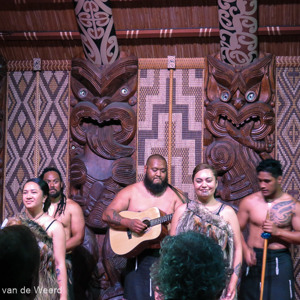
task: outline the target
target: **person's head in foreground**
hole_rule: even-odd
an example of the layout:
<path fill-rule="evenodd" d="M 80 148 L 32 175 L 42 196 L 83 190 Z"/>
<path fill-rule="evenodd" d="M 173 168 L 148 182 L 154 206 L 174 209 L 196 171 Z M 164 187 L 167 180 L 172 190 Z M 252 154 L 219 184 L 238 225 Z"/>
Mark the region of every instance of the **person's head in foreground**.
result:
<path fill-rule="evenodd" d="M 30 229 L 23 225 L 11 225 L 0 230 L 0 264 L 1 268 L 0 283 L 0 298 L 3 299 L 19 300 L 24 299 L 30 300 L 35 298 L 35 292 L 34 287 L 38 285 L 39 268 L 40 260 L 40 251 L 36 240 Z"/>
<path fill-rule="evenodd" d="M 151 277 L 153 281 L 153 286 L 156 286 L 161 294 L 163 295 L 165 300 L 191 300 L 195 299 L 200 300 L 217 300 L 221 295 L 226 283 L 226 268 L 221 248 L 214 240 L 196 232 L 190 231 L 174 236 L 168 236 L 162 241 L 161 253 L 159 261 L 151 267 Z"/>

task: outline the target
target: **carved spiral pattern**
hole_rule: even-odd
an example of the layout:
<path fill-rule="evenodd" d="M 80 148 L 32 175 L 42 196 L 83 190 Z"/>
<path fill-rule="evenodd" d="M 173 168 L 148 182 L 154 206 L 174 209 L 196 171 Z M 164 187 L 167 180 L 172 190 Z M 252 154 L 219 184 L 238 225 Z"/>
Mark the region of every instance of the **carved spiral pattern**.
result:
<path fill-rule="evenodd" d="M 207 162 L 213 166 L 219 174 L 225 173 L 233 167 L 236 161 L 236 157 L 234 149 L 230 142 L 224 141 L 220 142 L 217 142 L 213 143 L 207 147 L 206 152 L 206 154 Z"/>
<path fill-rule="evenodd" d="M 257 16 L 257 0 L 246 1 L 232 0 L 218 0 L 218 7 L 220 34 L 221 57 L 224 62 L 234 65 L 246 65 L 252 62 L 256 58 L 258 57 L 258 40 L 256 32 L 258 27 Z"/>
<path fill-rule="evenodd" d="M 87 171 L 85 164 L 83 163 L 81 159 L 75 157 L 75 158 L 71 160 L 70 169 L 70 176 L 71 184 L 75 186 L 83 185 L 86 181 L 86 177 Z"/>
<path fill-rule="evenodd" d="M 114 24 L 111 7 L 107 5 L 110 1 L 101 0 L 95 1 L 75 0 L 76 4 L 75 11 L 78 25 L 81 32 L 81 37 L 86 58 L 96 65 L 98 66 L 112 63 L 119 57 L 119 50 Z"/>
<path fill-rule="evenodd" d="M 124 186 L 135 183 L 136 175 L 134 161 L 131 157 L 127 157 L 129 158 L 121 158 L 113 162 L 112 169 L 112 179 L 119 184 Z"/>

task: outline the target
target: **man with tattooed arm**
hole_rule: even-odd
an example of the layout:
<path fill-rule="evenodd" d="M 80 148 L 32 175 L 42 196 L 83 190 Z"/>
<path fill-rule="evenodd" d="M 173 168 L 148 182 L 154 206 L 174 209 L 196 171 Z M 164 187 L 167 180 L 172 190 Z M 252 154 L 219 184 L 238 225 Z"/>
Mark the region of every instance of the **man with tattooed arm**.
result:
<path fill-rule="evenodd" d="M 260 191 L 250 195 L 241 200 L 238 213 L 238 219 L 242 231 L 248 226 L 249 233 L 247 242 L 242 238 L 244 260 L 247 266 L 242 276 L 239 297 L 242 300 L 259 299 L 264 240 L 261 234 L 264 232 L 272 235 L 268 240 L 268 245 L 263 299 L 267 299 L 271 300 L 278 299 L 283 300 L 290 299 L 294 299 L 294 289 L 293 266 L 289 249 L 290 244 L 300 244 L 300 203 L 291 196 L 283 191 L 281 186 L 282 176 L 282 167 L 279 161 L 272 159 L 267 159 L 260 162 L 256 169 L 261 192 Z"/>
<path fill-rule="evenodd" d="M 109 224 L 110 228 L 121 229 L 127 228 L 132 232 L 141 234 L 147 229 L 147 225 L 139 219 L 122 217 L 119 213 L 123 211 L 143 212 L 150 208 L 155 207 L 166 214 L 173 214 L 175 210 L 182 202 L 180 195 L 175 188 L 168 184 L 167 169 L 167 164 L 165 158 L 158 154 L 154 154 L 149 157 L 144 168 L 145 177 L 143 181 L 127 186 L 119 192 L 103 213 L 102 219 Z M 150 273 L 150 267 L 154 261 L 158 260 L 160 245 L 156 243 L 150 246 L 150 248 L 146 249 L 136 257 L 127 261 L 126 271 L 124 285 L 124 298 L 127 300 L 141 300 L 154 299 L 154 294 L 151 286 Z"/>

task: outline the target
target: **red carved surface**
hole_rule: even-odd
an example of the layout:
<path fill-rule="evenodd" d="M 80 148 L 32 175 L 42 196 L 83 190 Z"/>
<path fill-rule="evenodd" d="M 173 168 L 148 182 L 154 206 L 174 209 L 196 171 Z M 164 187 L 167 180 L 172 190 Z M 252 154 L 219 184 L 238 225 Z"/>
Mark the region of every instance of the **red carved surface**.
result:
<path fill-rule="evenodd" d="M 107 225 L 102 220 L 102 213 L 120 189 L 135 182 L 136 177 L 134 156 L 135 148 L 132 144 L 136 133 L 136 114 L 135 109 L 136 101 L 135 94 L 137 82 L 137 58 L 132 56 L 118 59 L 115 63 L 98 68 L 90 62 L 79 59 L 73 60 L 71 85 L 73 95 L 71 102 L 70 129 L 71 133 L 70 150 L 70 179 L 71 197 L 80 204 L 83 210 L 88 231 L 84 246 L 97 263 L 97 268 L 93 273 L 92 285 L 101 293 L 100 299 L 110 299 L 122 295 L 122 290 L 120 286 L 120 271 L 125 263 L 123 258 L 117 257 L 112 252 L 105 236 Z M 96 240 L 97 246 L 89 242 Z"/>
<path fill-rule="evenodd" d="M 221 61 L 217 57 L 207 56 L 207 62 L 205 88 L 206 99 L 204 120 L 205 124 L 204 144 L 206 148 L 205 155 L 206 160 L 216 168 L 219 174 L 218 196 L 225 201 L 237 201 L 243 197 L 258 190 L 255 168 L 259 160 L 270 157 L 274 147 L 275 111 L 275 92 L 274 57 L 270 55 L 265 55 L 247 66 L 232 66 Z"/>

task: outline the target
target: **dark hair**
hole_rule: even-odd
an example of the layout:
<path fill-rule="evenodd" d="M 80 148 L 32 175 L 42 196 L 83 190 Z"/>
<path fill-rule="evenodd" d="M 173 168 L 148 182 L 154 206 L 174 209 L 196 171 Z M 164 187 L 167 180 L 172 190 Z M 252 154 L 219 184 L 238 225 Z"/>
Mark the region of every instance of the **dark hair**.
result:
<path fill-rule="evenodd" d="M 66 203 L 67 198 L 66 197 L 64 193 L 63 194 L 64 184 L 61 189 L 61 197 L 60 201 L 57 206 L 57 208 L 55 212 L 54 217 L 55 217 L 58 212 L 58 216 L 59 216 L 65 211 Z M 45 168 L 39 177 L 42 179 L 44 179 L 44 175 L 48 172 L 56 172 L 59 176 L 61 182 L 63 182 L 62 177 L 60 172 L 57 168 L 53 167 L 48 167 L 46 168 Z"/>
<path fill-rule="evenodd" d="M 152 154 L 152 155 L 148 157 L 146 164 L 148 167 L 148 165 L 150 161 L 150 160 L 155 159 L 161 160 L 165 162 L 167 164 L 166 160 L 162 155 L 158 154 Z"/>
<path fill-rule="evenodd" d="M 43 196 L 47 196 L 47 197 L 44 204 L 43 209 L 44 212 L 47 212 L 49 207 L 50 207 L 51 203 L 51 201 L 49 197 L 49 187 L 47 183 L 42 179 L 38 177 L 39 178 L 32 178 L 26 181 L 26 183 L 24 185 L 30 182 L 34 182 L 34 183 L 38 184 L 42 191 L 43 192 Z M 23 188 L 24 190 L 24 187 Z"/>
<path fill-rule="evenodd" d="M 200 171 L 206 169 L 207 169 L 211 170 L 216 180 L 217 180 L 217 171 L 210 165 L 205 163 L 201 163 L 199 164 L 194 168 L 192 176 L 192 180 L 194 180 L 195 175 Z"/>
<path fill-rule="evenodd" d="M 160 252 L 160 258 L 151 268 L 150 274 L 155 286 L 157 286 L 159 291 L 164 297 L 164 299 L 199 300 L 214 300 L 221 296 L 221 294 L 226 284 L 226 268 L 221 247 L 212 239 L 203 235 L 198 232 L 188 231 L 175 236 L 167 236 L 162 242 L 162 246 Z"/>
<path fill-rule="evenodd" d="M 280 162 L 280 161 L 273 159 L 265 159 L 267 160 L 262 160 L 256 168 L 257 175 L 260 172 L 267 172 L 271 174 L 273 176 L 271 177 L 277 178 L 280 176 L 282 176 L 282 166 Z"/>
<path fill-rule="evenodd" d="M 0 263 L 2 271 L 0 275 L 0 293 L 1 299 L 14 299 L 18 300 L 23 299 L 29 299 L 33 300 L 35 297 L 35 293 L 34 286 L 38 286 L 40 257 L 40 251 L 36 240 L 29 228 L 23 225 L 11 225 L 13 226 L 8 226 L 0 230 Z M 5 288 L 15 288 L 17 293 L 5 293 Z M 29 291 L 30 295 L 26 293 Z"/>

